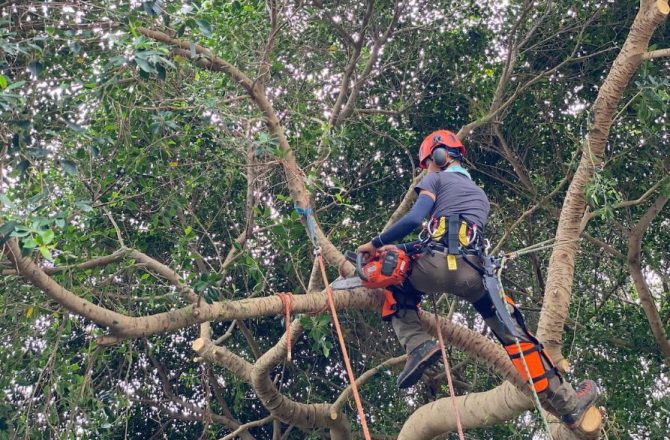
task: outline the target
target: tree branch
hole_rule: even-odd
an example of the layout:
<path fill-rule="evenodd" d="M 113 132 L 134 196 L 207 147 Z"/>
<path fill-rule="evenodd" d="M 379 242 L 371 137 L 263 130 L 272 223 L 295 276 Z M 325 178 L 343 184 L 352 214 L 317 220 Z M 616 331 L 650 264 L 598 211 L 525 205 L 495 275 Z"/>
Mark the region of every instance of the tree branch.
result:
<path fill-rule="evenodd" d="M 628 247 L 627 264 L 643 309 L 648 321 L 655 339 L 659 348 L 666 360 L 670 361 L 670 341 L 667 337 L 664 326 L 657 309 L 651 292 L 642 271 L 641 258 L 641 247 L 642 237 L 653 220 L 661 211 L 670 197 L 661 195 L 656 200 L 645 213 L 631 231 L 629 236 Z"/>
<path fill-rule="evenodd" d="M 401 364 L 407 360 L 407 355 L 403 355 L 397 357 L 391 358 L 366 371 L 356 379 L 356 383 L 359 389 L 376 374 L 381 371 Z M 336 419 L 341 411 L 343 405 L 351 398 L 353 391 L 351 384 L 349 384 L 340 394 L 336 400 L 332 405 L 330 412 L 331 418 Z"/>
<path fill-rule="evenodd" d="M 264 406 L 275 417 L 286 423 L 309 429 L 320 428 L 329 428 L 331 432 L 331 438 L 344 440 L 351 438 L 350 425 L 342 415 L 333 420 L 330 416 L 331 404 L 321 403 L 305 404 L 293 401 L 280 393 L 275 386 L 269 376 L 269 371 L 287 355 L 287 334 L 285 333 L 276 345 L 260 357 L 252 369 L 251 374 L 251 383 L 256 393 Z M 295 341 L 302 331 L 302 326 L 299 320 L 294 320 L 291 325 L 291 337 Z"/>
<path fill-rule="evenodd" d="M 642 59 L 644 60 L 648 60 L 663 57 L 670 56 L 670 48 L 665 48 L 667 49 L 661 49 L 648 52 L 647 52 L 642 55 Z"/>
<path fill-rule="evenodd" d="M 652 35 L 656 29 L 667 17 L 669 10 L 666 0 L 662 0 L 649 7 L 641 7 L 636 16 L 626 39 L 598 93 L 592 109 L 593 119 L 584 146 L 583 154 L 578 167 L 566 193 L 555 236 L 556 242 L 561 243 L 553 249 L 549 264 L 544 300 L 537 333 L 538 337 L 545 345 L 550 355 L 557 362 L 564 358 L 561 353 L 563 326 L 568 313 L 574 276 L 575 256 L 578 249 L 578 243 L 575 239 L 580 235 L 580 225 L 586 206 L 584 194 L 586 186 L 602 161 L 612 119 L 625 89 L 641 63 L 641 55 L 647 48 Z"/>
<path fill-rule="evenodd" d="M 241 436 L 241 434 L 252 428 L 262 426 L 273 421 L 275 416 L 267 416 L 265 418 L 251 422 L 249 422 L 239 426 L 239 427 L 229 434 L 223 437 L 221 440 L 231 440 Z"/>
<path fill-rule="evenodd" d="M 247 75 L 230 63 L 215 55 L 208 49 L 196 44 L 192 45 L 197 57 L 191 57 L 191 43 L 173 38 L 162 32 L 139 27 L 137 31 L 143 35 L 166 44 L 177 48 L 180 55 L 193 61 L 200 67 L 215 71 L 221 71 L 229 75 L 242 87 L 246 90 L 252 100 L 265 117 L 265 122 L 270 134 L 277 139 L 283 157 L 281 161 L 285 174 L 289 191 L 292 198 L 297 206 L 304 209 L 310 206 L 309 194 L 303 180 L 305 174 L 298 165 L 293 151 L 284 132 L 282 125 L 271 103 L 262 89 L 255 84 Z M 322 231 L 317 221 L 315 220 L 316 235 L 324 257 L 330 265 L 337 267 L 345 261 L 344 257 Z M 303 217 L 301 221 L 306 225 L 306 221 Z"/>

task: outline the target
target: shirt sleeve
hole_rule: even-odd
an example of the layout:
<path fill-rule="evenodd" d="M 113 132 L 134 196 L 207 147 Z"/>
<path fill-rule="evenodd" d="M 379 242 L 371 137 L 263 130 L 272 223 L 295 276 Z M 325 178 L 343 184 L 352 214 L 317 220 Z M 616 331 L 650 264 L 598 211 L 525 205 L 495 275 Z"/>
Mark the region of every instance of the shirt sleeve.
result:
<path fill-rule="evenodd" d="M 418 195 L 422 190 L 427 190 L 435 195 L 438 193 L 439 177 L 438 173 L 432 172 L 423 177 L 421 181 L 416 185 L 414 189 Z"/>
<path fill-rule="evenodd" d="M 377 248 L 401 239 L 410 233 L 415 229 L 422 224 L 423 219 L 427 217 L 433 207 L 434 201 L 428 195 L 420 195 L 417 200 L 408 213 L 403 216 L 398 222 L 392 225 L 389 229 L 373 239 L 372 244 Z"/>

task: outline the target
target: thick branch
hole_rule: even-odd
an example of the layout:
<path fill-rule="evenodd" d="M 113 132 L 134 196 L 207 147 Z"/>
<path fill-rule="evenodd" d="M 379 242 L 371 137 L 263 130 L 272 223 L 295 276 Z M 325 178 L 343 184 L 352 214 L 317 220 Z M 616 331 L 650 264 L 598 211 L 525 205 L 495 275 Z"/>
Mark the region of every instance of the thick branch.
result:
<path fill-rule="evenodd" d="M 109 338 L 101 338 L 100 343 L 113 343 L 124 338 L 134 338 L 169 332 L 207 321 L 219 320 L 226 321 L 256 317 L 277 315 L 283 313 L 282 301 L 276 296 L 252 298 L 231 302 L 217 302 L 210 304 L 191 305 L 170 311 L 142 317 L 130 317 L 99 306 L 80 297 L 57 283 L 29 258 L 21 257 L 19 246 L 14 238 L 6 243 L 4 251 L 21 276 L 68 310 L 109 329 L 113 337 Z M 343 308 L 377 310 L 381 307 L 382 299 L 378 291 L 371 291 L 367 289 L 355 289 L 351 291 L 338 291 L 335 297 L 335 304 L 338 309 Z M 318 312 L 326 307 L 326 296 L 320 293 L 295 296 L 293 306 L 294 313 Z"/>
<path fill-rule="evenodd" d="M 210 339 L 204 338 L 199 338 L 192 342 L 192 349 L 202 358 L 214 364 L 219 365 L 224 367 L 246 382 L 250 382 L 252 364 L 234 353 L 224 346 L 215 346 Z"/>
<path fill-rule="evenodd" d="M 650 290 L 642 271 L 641 258 L 641 244 L 643 235 L 653 220 L 663 208 L 669 199 L 667 196 L 659 196 L 634 227 L 629 234 L 627 264 L 643 309 L 660 350 L 665 358 L 670 361 L 670 344 L 662 321 Z"/>
<path fill-rule="evenodd" d="M 349 439 L 351 434 L 348 422 L 341 416 L 333 420 L 330 416 L 330 404 L 323 403 L 305 404 L 293 401 L 279 392 L 270 378 L 269 371 L 287 355 L 286 333 L 278 343 L 258 359 L 251 372 L 251 384 L 262 403 L 273 416 L 287 423 L 309 429 L 320 428 L 331 428 L 331 438 L 340 439 Z M 295 320 L 291 325 L 291 336 L 295 340 L 303 330 L 299 320 Z"/>
<path fill-rule="evenodd" d="M 548 269 L 548 275 L 542 311 L 538 327 L 538 336 L 544 343 L 554 360 L 559 361 L 563 358 L 561 351 L 563 327 L 568 314 L 575 263 L 575 257 L 578 247 L 576 239 L 580 233 L 580 224 L 586 205 L 584 194 L 586 186 L 602 161 L 611 123 L 622 95 L 630 80 L 637 70 L 654 31 L 666 18 L 669 11 L 667 0 L 661 0 L 640 8 L 623 46 L 598 93 L 592 109 L 594 118 L 584 145 L 584 152 L 574 177 L 567 191 L 556 232 L 556 242 L 560 243 L 553 250 Z"/>

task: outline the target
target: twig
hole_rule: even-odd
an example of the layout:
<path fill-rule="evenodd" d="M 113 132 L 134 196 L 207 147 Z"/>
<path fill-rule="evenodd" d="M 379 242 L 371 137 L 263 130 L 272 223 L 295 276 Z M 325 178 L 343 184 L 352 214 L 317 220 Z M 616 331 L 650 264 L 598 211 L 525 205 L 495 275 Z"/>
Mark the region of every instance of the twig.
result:
<path fill-rule="evenodd" d="M 234 431 L 219 440 L 230 440 L 237 437 L 241 433 L 251 428 L 255 427 L 262 426 L 273 421 L 275 417 L 271 415 L 262 419 L 251 422 L 241 425 Z"/>

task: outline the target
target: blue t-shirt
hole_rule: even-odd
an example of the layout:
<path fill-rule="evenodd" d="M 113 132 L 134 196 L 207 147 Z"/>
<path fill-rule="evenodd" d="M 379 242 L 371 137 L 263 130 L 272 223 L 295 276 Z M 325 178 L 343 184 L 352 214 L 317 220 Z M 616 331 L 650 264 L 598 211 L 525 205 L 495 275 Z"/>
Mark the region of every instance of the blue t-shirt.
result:
<path fill-rule="evenodd" d="M 427 190 L 436 196 L 431 214 L 436 217 L 449 216 L 453 214 L 460 214 L 467 220 L 474 223 L 483 230 L 488 218 L 490 208 L 490 204 L 484 191 L 473 182 L 464 168 L 455 165 L 443 171 L 429 173 L 416 185 L 415 190 L 418 194 L 421 190 Z"/>

